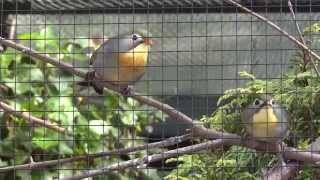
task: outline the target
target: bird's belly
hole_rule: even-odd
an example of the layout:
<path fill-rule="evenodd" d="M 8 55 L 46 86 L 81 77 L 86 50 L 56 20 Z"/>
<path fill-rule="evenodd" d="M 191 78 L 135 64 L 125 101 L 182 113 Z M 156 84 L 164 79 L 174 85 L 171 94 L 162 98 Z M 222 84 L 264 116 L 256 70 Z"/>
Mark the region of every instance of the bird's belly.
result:
<path fill-rule="evenodd" d="M 111 68 L 105 68 L 105 71 L 104 71 L 98 74 L 104 73 L 103 74 L 103 80 L 106 81 L 110 82 L 114 84 L 121 85 L 131 85 L 133 84 L 140 79 L 145 72 L 145 68 L 143 67 L 138 68 L 136 67 L 123 67 L 115 68 L 109 67 Z"/>
<path fill-rule="evenodd" d="M 263 108 L 253 116 L 252 123 L 253 124 L 250 124 L 251 133 L 250 133 L 253 137 L 261 140 L 270 141 L 276 141 L 280 139 L 282 139 L 284 129 L 282 129 L 283 126 L 276 116 L 273 111 L 273 109 L 268 107 L 269 108 Z"/>

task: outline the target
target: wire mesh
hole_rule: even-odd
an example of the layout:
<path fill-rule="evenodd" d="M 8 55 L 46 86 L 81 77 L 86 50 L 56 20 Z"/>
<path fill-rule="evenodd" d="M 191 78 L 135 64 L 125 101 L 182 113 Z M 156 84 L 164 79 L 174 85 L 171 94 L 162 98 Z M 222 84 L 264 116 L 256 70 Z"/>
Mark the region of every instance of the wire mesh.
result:
<path fill-rule="evenodd" d="M 1 118 L 0 135 L 0 179 L 79 179 L 86 178 L 109 179 L 270 179 L 319 179 L 317 163 L 320 158 L 317 138 L 319 133 L 319 77 L 317 73 L 319 58 L 311 53 L 318 53 L 319 38 L 318 1 L 292 1 L 293 13 L 289 8 L 288 1 L 238 1 L 243 7 L 236 7 L 229 1 L 193 1 L 187 0 L 161 1 L 157 0 L 139 1 L 99 1 L 1 0 L 0 57 L 0 114 Z M 276 24 L 288 34 L 283 34 L 266 22 L 245 11 L 244 7 L 251 9 Z M 105 86 L 103 94 L 99 94 L 99 88 Z M 292 37 L 305 45 L 293 42 Z M 154 41 L 149 47 L 149 39 Z M 300 35 L 298 27 L 302 30 Z"/>

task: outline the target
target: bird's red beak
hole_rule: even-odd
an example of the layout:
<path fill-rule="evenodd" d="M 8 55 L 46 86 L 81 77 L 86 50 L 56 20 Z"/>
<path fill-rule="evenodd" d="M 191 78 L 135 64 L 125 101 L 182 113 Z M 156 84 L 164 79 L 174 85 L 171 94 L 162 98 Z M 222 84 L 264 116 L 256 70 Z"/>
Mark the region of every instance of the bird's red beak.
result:
<path fill-rule="evenodd" d="M 151 45 L 149 46 L 153 45 L 153 40 L 149 38 L 145 38 L 144 41 L 144 43 L 147 45 Z"/>

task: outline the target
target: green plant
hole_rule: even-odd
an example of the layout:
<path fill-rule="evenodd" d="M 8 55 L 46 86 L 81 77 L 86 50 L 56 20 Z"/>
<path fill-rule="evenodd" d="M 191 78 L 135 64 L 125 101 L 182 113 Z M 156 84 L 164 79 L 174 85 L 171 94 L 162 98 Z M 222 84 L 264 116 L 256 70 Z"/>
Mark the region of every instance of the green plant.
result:
<path fill-rule="evenodd" d="M 46 128 L 29 124 L 24 120 L 3 112 L 0 115 L 1 120 L 0 153 L 1 167 L 26 163 L 32 159 L 36 161 L 43 161 L 111 150 L 121 147 L 130 147 L 145 142 L 136 140 L 148 124 L 158 121 L 165 117 L 162 113 L 143 105 L 132 99 L 121 96 L 111 91 L 107 91 L 103 97 L 95 97 L 91 91 L 79 89 L 75 84 L 78 79 L 69 73 L 60 70 L 49 64 L 43 63 L 13 50 L 9 49 L 0 58 L 0 74 L 1 88 L 1 99 L 19 110 L 29 112 L 34 116 L 52 121 L 67 129 L 67 134 L 61 134 Z M 21 43 L 27 44 L 38 51 L 72 64 L 87 64 L 89 58 L 84 50 L 89 47 L 88 38 L 70 39 L 59 39 L 53 28 L 48 27 L 38 32 L 19 34 L 18 38 Z M 47 170 L 17 171 L 0 174 L 0 179 L 14 179 L 19 178 L 44 179 L 72 174 L 72 169 L 81 169 L 98 167 L 142 156 L 145 152 L 140 152 L 129 155 L 118 157 L 114 156 L 103 158 L 88 162 L 80 162 L 64 165 Z M 111 173 L 103 178 L 108 179 L 126 179 L 131 176 L 140 179 L 158 179 L 160 175 L 154 170 L 145 171 L 134 169 L 129 169 L 119 173 Z"/>
<path fill-rule="evenodd" d="M 257 95 L 263 93 L 271 93 L 277 101 L 284 105 L 291 113 L 290 134 L 285 141 L 288 145 L 304 149 L 320 135 L 320 128 L 319 124 L 320 116 L 320 79 L 314 71 L 310 58 L 306 52 L 299 50 L 292 59 L 293 65 L 289 67 L 287 72 L 278 79 L 273 80 L 265 79 L 256 79 L 254 75 L 247 72 L 239 72 L 240 76 L 248 81 L 243 87 L 225 91 L 223 96 L 221 96 L 218 102 L 220 106 L 208 117 L 203 117 L 201 121 L 207 123 L 210 128 L 218 130 L 224 130 L 228 132 L 245 135 L 240 120 L 240 112 L 241 108 L 246 106 Z M 180 165 L 165 178 L 170 179 L 187 179 L 192 176 L 195 179 L 260 179 L 262 172 L 274 165 L 277 160 L 273 155 L 258 153 L 254 150 L 237 146 L 230 146 L 195 155 L 185 155 L 179 158 L 185 162 Z M 305 166 L 298 174 L 298 179 L 319 179 L 319 170 L 314 166 Z M 312 26 L 305 29 L 305 38 L 309 38 L 310 46 L 317 47 L 320 45 L 318 36 L 312 36 L 312 34 L 319 33 L 319 25 L 317 23 Z M 319 63 L 314 63 L 318 67 Z"/>

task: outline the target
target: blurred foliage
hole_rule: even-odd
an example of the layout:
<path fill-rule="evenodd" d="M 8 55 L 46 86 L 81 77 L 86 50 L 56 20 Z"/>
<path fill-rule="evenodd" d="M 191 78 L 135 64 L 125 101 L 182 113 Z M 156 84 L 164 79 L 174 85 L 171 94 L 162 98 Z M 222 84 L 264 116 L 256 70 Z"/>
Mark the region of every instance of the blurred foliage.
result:
<path fill-rule="evenodd" d="M 241 124 L 240 116 L 241 108 L 246 107 L 258 94 L 265 93 L 269 93 L 273 95 L 275 99 L 286 107 L 291 114 L 290 131 L 290 135 L 284 140 L 287 145 L 304 149 L 319 136 L 320 132 L 320 78 L 317 76 L 307 53 L 301 50 L 297 50 L 297 52 L 292 58 L 288 71 L 283 74 L 280 78 L 272 79 L 257 79 L 254 75 L 247 72 L 239 72 L 240 77 L 247 80 L 246 86 L 239 88 L 226 90 L 223 96 L 221 96 L 218 102 L 219 107 L 215 110 L 211 116 L 202 118 L 201 121 L 208 124 L 209 128 L 245 135 L 243 127 Z M 260 179 L 262 173 L 272 166 L 277 162 L 277 158 L 272 155 L 257 152 L 247 148 L 236 146 L 232 146 L 213 150 L 210 152 L 201 153 L 179 157 L 184 163 L 179 165 L 177 169 L 171 172 L 166 178 L 167 180 L 176 179 L 209 179 Z M 319 33 L 320 31 L 320 25 L 316 23 L 304 30 L 304 36 L 306 39 L 309 47 L 319 49 L 320 43 Z M 315 166 L 304 166 L 298 173 L 297 179 L 320 179 L 320 170 Z M 319 68 L 319 61 L 313 59 L 317 67 Z"/>
<path fill-rule="evenodd" d="M 138 135 L 144 130 L 146 126 L 158 121 L 165 117 L 162 113 L 143 105 L 132 99 L 121 96 L 107 90 L 103 96 L 97 96 L 93 91 L 86 88 L 82 89 L 75 85 L 76 77 L 49 64 L 43 63 L 9 48 L 0 58 L 0 95 L 3 100 L 18 110 L 30 112 L 34 116 L 52 121 L 67 129 L 68 134 L 63 135 L 49 129 L 29 124 L 24 120 L 2 112 L 0 116 L 0 166 L 17 165 L 30 162 L 31 156 L 34 161 L 43 161 L 111 150 L 123 147 L 129 147 L 146 142 Z M 60 39 L 57 33 L 52 28 L 48 27 L 38 32 L 27 33 L 18 35 L 19 42 L 29 46 L 40 52 L 68 63 L 88 67 L 89 51 L 91 45 L 99 45 L 84 37 L 75 39 Z M 19 171 L 4 173 L 0 173 L 0 179 L 52 179 L 52 177 L 61 177 L 77 173 L 77 170 L 106 166 L 121 161 L 143 156 L 146 152 L 139 152 L 126 156 L 108 157 L 88 162 L 78 162 L 57 167 L 53 167 L 49 170 Z M 127 169 L 120 173 L 113 173 L 94 179 L 127 179 L 131 178 L 142 179 L 159 179 L 159 173 L 154 170 Z"/>

